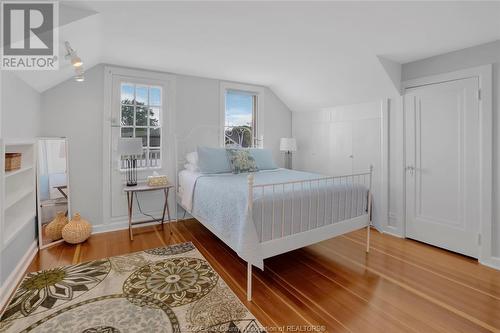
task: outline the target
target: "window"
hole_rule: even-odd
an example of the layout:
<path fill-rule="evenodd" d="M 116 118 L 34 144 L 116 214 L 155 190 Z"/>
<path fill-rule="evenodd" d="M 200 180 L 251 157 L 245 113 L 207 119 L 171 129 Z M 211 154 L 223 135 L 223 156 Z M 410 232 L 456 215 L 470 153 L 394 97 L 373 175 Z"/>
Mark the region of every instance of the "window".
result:
<path fill-rule="evenodd" d="M 142 142 L 144 154 L 138 158 L 138 168 L 161 168 L 161 148 L 162 116 L 161 112 L 162 108 L 162 87 L 157 86 L 129 83 L 121 83 L 120 92 L 120 105 L 121 109 L 120 122 L 120 136 L 142 138 Z M 125 168 L 122 161 L 122 169 Z"/>
<path fill-rule="evenodd" d="M 226 90 L 225 95 L 224 131 L 224 146 L 230 146 L 253 147 L 257 132 L 257 100 L 258 98 L 257 94 L 251 92 L 235 90 Z"/>

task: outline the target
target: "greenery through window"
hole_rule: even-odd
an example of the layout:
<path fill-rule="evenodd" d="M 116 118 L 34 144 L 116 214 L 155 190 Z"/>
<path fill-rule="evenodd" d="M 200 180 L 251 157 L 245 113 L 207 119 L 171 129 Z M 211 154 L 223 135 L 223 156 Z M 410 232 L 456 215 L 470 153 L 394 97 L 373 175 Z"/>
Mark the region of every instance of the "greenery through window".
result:
<path fill-rule="evenodd" d="M 161 132 L 162 88 L 157 86 L 153 86 L 130 83 L 122 83 L 121 86 L 121 137 L 131 137 L 142 138 L 143 150 L 143 154 L 138 160 L 138 167 L 161 167 Z"/>
<path fill-rule="evenodd" d="M 231 146 L 252 147 L 256 131 L 256 118 L 257 96 L 249 92 L 233 90 L 227 90 L 225 94 L 225 109 L 224 130 L 225 146 Z"/>

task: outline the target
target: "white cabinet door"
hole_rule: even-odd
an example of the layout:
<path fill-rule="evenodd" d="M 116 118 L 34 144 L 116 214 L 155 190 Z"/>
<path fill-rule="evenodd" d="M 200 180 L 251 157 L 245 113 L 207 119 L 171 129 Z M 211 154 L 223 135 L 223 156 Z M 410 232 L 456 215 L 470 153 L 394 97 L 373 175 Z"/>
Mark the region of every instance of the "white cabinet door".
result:
<path fill-rule="evenodd" d="M 327 147 L 329 147 L 329 165 L 330 171 L 326 174 L 335 175 L 344 175 L 352 173 L 352 159 L 353 155 L 352 146 L 353 142 L 352 135 L 352 129 L 353 125 L 351 121 L 344 121 L 340 122 L 333 122 L 329 124 L 329 141 Z"/>
<path fill-rule="evenodd" d="M 407 237 L 477 258 L 479 253 L 479 150 L 479 119 L 478 78 L 471 78 L 461 80 L 429 85 L 408 90 L 405 96 L 406 136 L 406 232 Z"/>

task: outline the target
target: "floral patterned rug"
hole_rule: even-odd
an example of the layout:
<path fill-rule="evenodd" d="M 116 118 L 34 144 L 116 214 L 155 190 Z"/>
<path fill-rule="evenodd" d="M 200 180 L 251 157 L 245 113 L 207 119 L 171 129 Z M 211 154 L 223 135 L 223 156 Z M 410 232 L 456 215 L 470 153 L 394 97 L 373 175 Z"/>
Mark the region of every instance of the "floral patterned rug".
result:
<path fill-rule="evenodd" d="M 213 269 L 191 242 L 148 250 L 127 255 L 114 257 L 27 274 L 0 319 L 0 332 L 77 332 L 81 333 L 170 332 L 174 333 L 195 332 L 225 332 L 238 333 L 263 332 L 262 326 L 239 300 L 222 279 Z"/>

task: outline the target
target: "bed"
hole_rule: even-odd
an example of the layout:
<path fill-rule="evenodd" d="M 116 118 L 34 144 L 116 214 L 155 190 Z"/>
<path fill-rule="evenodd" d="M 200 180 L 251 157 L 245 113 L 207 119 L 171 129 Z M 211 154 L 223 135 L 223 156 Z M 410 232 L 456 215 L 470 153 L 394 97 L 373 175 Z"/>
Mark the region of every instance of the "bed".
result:
<path fill-rule="evenodd" d="M 365 227 L 367 231 L 366 251 L 369 251 L 372 169 L 353 174 L 327 177 L 322 175 L 280 168 L 240 174 L 225 173 L 215 174 L 203 174 L 197 171 L 183 169 L 185 154 L 195 148 L 198 142 L 205 145 L 208 140 L 203 140 L 199 128 L 196 132 L 197 140 L 189 136 L 176 140 L 177 178 L 177 204 L 195 218 L 247 262 L 247 298 L 250 302 L 252 295 L 252 266 L 264 269 L 263 259 L 287 252 Z"/>

